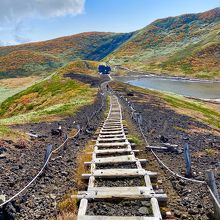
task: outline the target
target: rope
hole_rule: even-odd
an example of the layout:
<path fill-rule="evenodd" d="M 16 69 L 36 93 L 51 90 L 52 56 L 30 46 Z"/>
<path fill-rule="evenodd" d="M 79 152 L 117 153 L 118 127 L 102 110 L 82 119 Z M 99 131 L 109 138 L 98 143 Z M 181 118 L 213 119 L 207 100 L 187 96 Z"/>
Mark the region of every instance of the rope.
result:
<path fill-rule="evenodd" d="M 151 150 L 152 154 L 153 154 L 159 163 L 165 168 L 174 176 L 181 178 L 181 179 L 189 181 L 207 185 L 208 184 L 204 181 L 202 181 L 190 178 L 183 177 L 182 175 L 176 173 L 167 166 L 157 155 L 153 150 L 152 148 Z M 136 123 L 137 121 L 138 126 L 143 138 L 144 138 L 144 140 L 147 146 L 150 146 L 145 135 L 141 126 L 141 125 L 137 119 Z M 132 111 L 132 113 L 136 111 L 134 107 L 130 106 L 130 107 Z M 124 101 L 127 103 L 127 102 L 125 99 Z"/>
<path fill-rule="evenodd" d="M 183 176 L 177 173 L 176 173 L 167 166 L 157 155 L 153 150 L 152 148 L 151 150 L 152 154 L 153 154 L 159 163 L 168 171 L 174 176 L 178 177 L 179 178 L 190 182 L 194 182 L 197 183 L 202 184 L 207 187 L 208 191 L 209 191 L 211 196 L 213 200 L 214 205 L 214 209 L 216 209 L 217 207 L 218 211 L 216 212 L 219 212 L 220 208 L 220 204 L 209 185 L 208 185 L 206 181 L 202 181 L 190 178 L 183 177 Z M 139 129 L 142 135 L 147 146 L 149 146 L 149 144 L 145 135 L 142 128 L 140 123 L 139 120 L 135 120 L 137 123 L 139 127 Z M 128 101 L 123 98 L 124 97 L 117 95 L 112 89 L 112 93 L 116 94 L 121 100 L 126 102 L 127 106 L 131 108 L 132 114 L 136 111 L 132 105 L 129 105 Z"/>
<path fill-rule="evenodd" d="M 55 153 L 66 144 L 69 139 L 72 139 L 79 135 L 81 129 L 78 129 L 77 133 L 74 135 L 70 137 L 67 137 L 64 142 L 50 153 L 42 168 L 41 169 L 37 174 L 26 186 L 13 196 L 9 199 L 5 201 L 6 202 L 0 204 L 0 207 L 2 207 L 13 200 L 13 199 L 17 197 L 29 187 L 42 173 L 46 167 L 49 162 L 50 159 L 52 155 L 53 154 Z M 102 95 L 102 102 L 101 106 L 98 110 L 93 113 L 89 120 L 90 121 L 96 114 L 100 112 L 104 105 L 104 99 Z M 103 85 L 111 81 L 112 80 L 105 82 L 100 85 Z M 86 124 L 86 128 L 88 126 L 89 122 Z"/>
<path fill-rule="evenodd" d="M 66 139 L 62 144 L 51 152 L 48 157 L 43 166 L 39 172 L 37 174 L 26 186 L 13 196 L 9 199 L 5 201 L 6 202 L 0 204 L 0 208 L 1 207 L 12 201 L 12 200 L 18 196 L 28 188 L 42 173 L 46 167 L 49 162 L 50 159 L 53 153 L 55 153 L 69 140 L 67 139 L 72 139 L 76 137 L 79 134 L 80 130 L 80 128 L 75 135 L 71 137 L 67 138 Z"/>

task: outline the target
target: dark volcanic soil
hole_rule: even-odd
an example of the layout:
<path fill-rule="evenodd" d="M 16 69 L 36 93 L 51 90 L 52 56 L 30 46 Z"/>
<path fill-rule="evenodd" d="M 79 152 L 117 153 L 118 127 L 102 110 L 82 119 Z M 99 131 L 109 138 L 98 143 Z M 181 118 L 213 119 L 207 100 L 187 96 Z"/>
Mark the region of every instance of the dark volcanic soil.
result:
<path fill-rule="evenodd" d="M 95 185 L 97 187 L 132 187 L 139 186 L 143 186 L 147 185 L 145 183 L 144 177 L 134 177 L 132 178 L 116 178 L 112 179 L 104 178 L 96 178 Z"/>
<path fill-rule="evenodd" d="M 143 123 L 143 128 L 149 144 L 153 146 L 162 146 L 161 135 L 167 138 L 169 143 L 179 145 L 179 153 L 163 152 L 157 153 L 164 163 L 170 167 L 174 171 L 184 176 L 185 174 L 185 165 L 183 157 L 182 148 L 184 142 L 183 138 L 188 137 L 192 161 L 193 178 L 200 180 L 205 180 L 205 171 L 212 168 L 215 172 L 216 180 L 218 185 L 218 189 L 220 189 L 220 158 L 219 154 L 208 154 L 205 149 L 211 149 L 219 151 L 220 143 L 220 136 L 216 134 L 220 131 L 212 128 L 205 124 L 185 115 L 182 115 L 177 113 L 166 105 L 160 98 L 152 94 L 146 94 L 135 91 L 134 87 L 129 86 L 121 83 L 119 84 L 112 83 L 111 85 L 118 96 L 123 96 L 121 102 L 124 107 L 124 113 L 126 119 L 134 122 L 131 118 L 130 108 L 124 98 L 127 98 L 128 102 L 133 103 L 135 109 L 142 114 L 144 120 Z M 175 215 L 177 219 L 213 219 L 212 214 L 213 208 L 208 191 L 205 186 L 197 183 L 188 182 L 172 176 L 168 171 L 164 170 L 165 173 L 162 172 L 155 158 L 150 152 L 146 152 L 146 157 L 149 162 L 147 169 L 159 172 L 160 187 L 164 189 L 169 198 L 168 205 Z M 135 126 L 136 134 L 140 133 L 139 129 Z M 133 96 L 129 96 L 131 92 Z M 172 188 L 176 189 L 174 192 Z"/>
<path fill-rule="evenodd" d="M 97 128 L 103 119 L 106 106 L 104 106 L 103 110 L 91 120 L 88 126 L 89 134 L 83 130 L 77 139 L 68 141 L 66 151 L 62 148 L 58 153 L 53 155 L 46 171 L 36 182 L 29 187 L 27 191 L 4 207 L 3 214 L 0 214 L 0 219 L 8 220 L 11 219 L 47 219 L 57 214 L 57 209 L 56 205 L 69 191 L 77 188 L 73 177 L 76 164 L 75 160 L 78 152 L 84 148 L 85 143 L 89 140 L 91 135 Z M 20 129 L 26 132 L 30 132 L 42 135 L 41 138 L 31 140 L 23 146 L 17 146 L 17 148 L 13 142 L 10 143 L 3 140 L 0 148 L 2 151 L 6 150 L 6 157 L 1 159 L 0 160 L 0 180 L 0 194 L 5 194 L 7 199 L 11 197 L 25 186 L 39 171 L 43 164 L 45 149 L 47 144 L 49 143 L 53 144 L 53 149 L 57 148 L 64 140 L 64 134 L 60 137 L 51 135 L 51 129 L 55 129 L 58 128 L 58 122 L 52 122 L 50 123 L 44 123 L 21 125 L 15 126 L 16 129 Z M 67 118 L 59 122 L 62 126 L 64 133 L 68 133 L 79 124 L 83 128 L 87 123 L 87 117 L 90 118 L 93 113 L 101 107 L 101 99 L 99 94 L 96 101 L 93 105 L 86 106 L 79 112 L 72 117 Z"/>
<path fill-rule="evenodd" d="M 97 87 L 101 85 L 101 83 L 106 81 L 109 78 L 106 76 L 102 76 L 101 78 L 88 75 L 76 73 L 69 73 L 64 75 L 66 77 L 67 77 L 80 81 L 84 83 L 89 84 L 93 87 Z"/>
<path fill-rule="evenodd" d="M 91 215 L 99 215 L 104 216 L 102 215 L 109 216 L 152 216 L 152 213 L 150 201 L 130 200 L 118 200 L 120 201 L 105 202 L 99 201 L 101 202 L 90 202 L 88 205 L 88 209 L 86 214 Z"/>

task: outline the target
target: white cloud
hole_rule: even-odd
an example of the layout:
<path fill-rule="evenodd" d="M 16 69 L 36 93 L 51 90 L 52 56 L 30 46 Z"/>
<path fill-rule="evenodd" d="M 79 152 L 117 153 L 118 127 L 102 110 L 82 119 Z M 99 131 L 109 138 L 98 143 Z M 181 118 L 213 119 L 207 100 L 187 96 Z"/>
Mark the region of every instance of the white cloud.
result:
<path fill-rule="evenodd" d="M 80 14 L 83 12 L 84 8 L 85 0 L 0 0 L 0 23 L 9 22 L 17 22 L 29 17 L 42 17 L 40 18 L 54 17 L 68 15 L 75 15 Z"/>
<path fill-rule="evenodd" d="M 29 18 L 46 18 L 63 16 L 68 15 L 77 15 L 83 13 L 84 9 L 85 1 L 87 0 L 0 0 L 0 32 L 8 33 L 10 36 L 10 40 L 11 44 L 24 43 L 31 41 L 26 35 L 31 32 L 31 26 L 29 27 L 25 25 Z M 8 39 L 2 39 L 0 34 L 0 45 L 6 45 L 10 44 Z"/>

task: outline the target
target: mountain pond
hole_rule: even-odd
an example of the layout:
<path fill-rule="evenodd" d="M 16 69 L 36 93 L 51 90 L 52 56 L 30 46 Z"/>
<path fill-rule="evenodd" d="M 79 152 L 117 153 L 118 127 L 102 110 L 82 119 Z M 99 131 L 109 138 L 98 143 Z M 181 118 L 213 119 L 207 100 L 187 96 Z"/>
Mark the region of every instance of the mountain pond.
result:
<path fill-rule="evenodd" d="M 153 89 L 161 91 L 169 92 L 174 93 L 180 95 L 197 98 L 204 99 L 220 99 L 220 81 L 216 82 L 201 80 L 191 80 L 187 79 L 170 77 L 148 76 L 126 76 L 124 77 L 114 77 L 115 80 L 130 84 L 136 86 L 149 89 Z"/>

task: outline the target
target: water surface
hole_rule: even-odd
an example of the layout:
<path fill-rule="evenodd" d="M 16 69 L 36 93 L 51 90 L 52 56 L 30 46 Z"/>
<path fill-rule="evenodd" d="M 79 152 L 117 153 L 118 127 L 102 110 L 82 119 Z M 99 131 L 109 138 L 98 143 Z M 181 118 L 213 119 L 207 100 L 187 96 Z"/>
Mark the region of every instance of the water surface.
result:
<path fill-rule="evenodd" d="M 166 78 L 160 77 L 149 76 L 145 77 L 141 76 L 137 77 L 137 76 L 130 76 L 128 77 L 116 77 L 115 79 L 122 82 L 128 83 L 132 85 L 142 87 L 142 88 L 155 89 L 161 91 L 163 91 L 175 93 L 181 95 L 205 99 L 220 99 L 220 82 L 214 82 L 216 83 L 204 81 L 193 81 L 181 79 Z"/>

